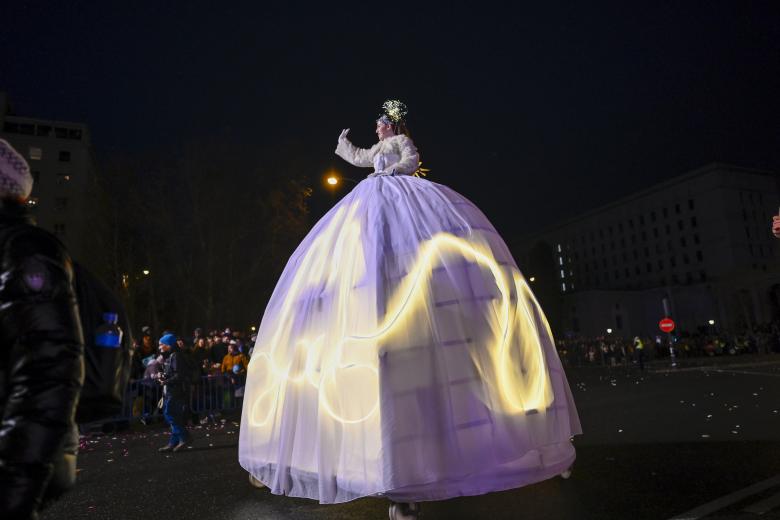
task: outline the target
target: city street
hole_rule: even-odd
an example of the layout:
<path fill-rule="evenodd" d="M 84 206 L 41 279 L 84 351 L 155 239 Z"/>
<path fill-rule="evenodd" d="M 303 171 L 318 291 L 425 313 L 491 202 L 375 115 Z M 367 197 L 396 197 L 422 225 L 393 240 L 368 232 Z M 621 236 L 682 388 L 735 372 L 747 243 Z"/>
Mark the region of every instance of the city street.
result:
<path fill-rule="evenodd" d="M 577 460 L 570 480 L 558 478 L 517 490 L 422 505 L 422 519 L 577 519 L 780 518 L 780 355 L 695 359 L 671 369 L 667 362 L 654 362 L 641 375 L 636 368 L 570 367 L 568 375 L 585 433 L 576 439 Z M 167 441 L 163 425 L 135 425 L 129 431 L 92 438 L 82 445 L 77 487 L 43 513 L 42 519 L 177 519 L 181 518 L 226 519 L 387 519 L 387 501 L 375 497 L 339 505 L 320 505 L 311 501 L 278 496 L 251 487 L 237 460 L 238 418 L 232 416 L 221 426 L 211 425 L 193 430 L 195 446 L 180 454 L 159 454 L 156 449 Z"/>

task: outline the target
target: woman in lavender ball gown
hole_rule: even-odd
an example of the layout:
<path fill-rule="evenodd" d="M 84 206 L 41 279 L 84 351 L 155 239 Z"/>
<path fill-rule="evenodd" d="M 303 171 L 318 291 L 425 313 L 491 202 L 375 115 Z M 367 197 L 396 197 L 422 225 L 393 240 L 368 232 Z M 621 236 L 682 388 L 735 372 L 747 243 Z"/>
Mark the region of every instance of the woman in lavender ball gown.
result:
<path fill-rule="evenodd" d="M 451 189 L 414 175 L 419 165 L 418 153 L 406 130 L 406 106 L 397 101 L 387 101 L 375 126 L 379 141 L 369 149 L 354 147 L 343 130 L 335 153 L 353 165 L 375 169 L 317 223 L 289 259 L 262 318 L 249 369 L 243 408 L 239 452 L 240 462 L 256 485 L 267 485 L 273 493 L 337 503 L 368 496 L 383 496 L 391 500 L 390 515 L 393 519 L 416 518 L 420 502 L 480 494 L 524 486 L 559 475 L 567 476 L 575 458 L 572 437 L 582 432 L 577 413 L 545 316 L 501 237 L 476 205 Z"/>

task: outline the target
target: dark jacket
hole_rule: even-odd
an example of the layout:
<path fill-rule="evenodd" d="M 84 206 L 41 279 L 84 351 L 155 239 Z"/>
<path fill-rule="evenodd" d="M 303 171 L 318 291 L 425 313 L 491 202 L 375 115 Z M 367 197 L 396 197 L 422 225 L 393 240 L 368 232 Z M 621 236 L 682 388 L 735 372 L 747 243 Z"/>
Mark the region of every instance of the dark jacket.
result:
<path fill-rule="evenodd" d="M 164 365 L 162 378 L 166 388 L 166 394 L 168 397 L 189 402 L 189 391 L 192 381 L 191 372 L 192 360 L 190 353 L 174 347 L 166 359 Z"/>
<path fill-rule="evenodd" d="M 74 427 L 74 414 L 84 377 L 83 340 L 72 282 L 73 276 L 71 261 L 63 245 L 50 233 L 31 225 L 21 206 L 4 202 L 0 207 L 0 412 L 2 419 L 0 430 L 0 518 L 34 518 L 54 466 L 62 456 L 63 443 Z"/>

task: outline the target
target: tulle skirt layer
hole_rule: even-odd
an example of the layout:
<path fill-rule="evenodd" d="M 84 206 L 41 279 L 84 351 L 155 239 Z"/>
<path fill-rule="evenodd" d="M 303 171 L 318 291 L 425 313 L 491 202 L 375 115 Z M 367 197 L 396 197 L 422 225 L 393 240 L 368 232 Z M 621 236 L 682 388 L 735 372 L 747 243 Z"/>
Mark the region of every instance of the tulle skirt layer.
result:
<path fill-rule="evenodd" d="M 362 181 L 318 222 L 290 258 L 263 316 L 247 378 L 239 446 L 240 464 L 276 493 L 333 503 L 379 494 L 398 501 L 434 500 L 518 487 L 549 478 L 569 468 L 575 456 L 570 437 L 581 432 L 576 410 L 543 313 L 505 245 L 485 216 L 471 202 L 447 187 L 414 176 L 376 177 Z"/>

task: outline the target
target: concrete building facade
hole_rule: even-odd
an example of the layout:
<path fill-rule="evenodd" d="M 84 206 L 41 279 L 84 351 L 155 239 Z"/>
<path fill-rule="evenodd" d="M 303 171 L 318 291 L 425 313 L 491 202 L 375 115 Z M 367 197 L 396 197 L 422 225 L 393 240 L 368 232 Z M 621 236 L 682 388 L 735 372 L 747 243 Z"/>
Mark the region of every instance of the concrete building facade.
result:
<path fill-rule="evenodd" d="M 94 184 L 96 171 L 95 160 L 88 129 L 84 124 L 18 116 L 11 112 L 9 100 L 5 93 L 0 92 L 0 137 L 6 140 L 23 155 L 28 162 L 34 179 L 33 192 L 28 203 L 38 225 L 58 236 L 66 245 L 74 258 L 81 258 L 87 253 L 90 242 L 90 189 Z"/>
<path fill-rule="evenodd" d="M 609 329 L 622 336 L 657 334 L 659 320 L 670 315 L 681 330 L 692 331 L 714 327 L 722 331 L 733 331 L 778 319 L 780 291 L 780 242 L 770 232 L 772 214 L 777 214 L 780 194 L 777 174 L 722 164 L 711 164 L 588 212 L 527 237 L 522 241 L 521 260 L 526 275 L 535 277 L 533 285 L 558 333 L 592 336 L 603 335 Z"/>

